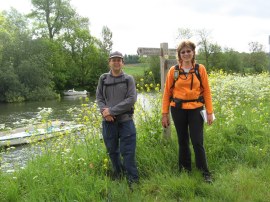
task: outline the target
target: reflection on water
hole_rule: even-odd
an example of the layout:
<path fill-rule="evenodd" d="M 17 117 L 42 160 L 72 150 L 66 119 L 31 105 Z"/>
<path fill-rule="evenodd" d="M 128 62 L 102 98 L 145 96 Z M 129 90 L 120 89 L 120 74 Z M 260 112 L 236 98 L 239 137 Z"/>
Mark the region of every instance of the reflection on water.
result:
<path fill-rule="evenodd" d="M 22 120 L 27 119 L 35 118 L 35 117 L 40 110 L 38 109 L 41 108 L 52 108 L 53 111 L 50 117 L 52 119 L 59 119 L 67 121 L 71 119 L 70 118 L 67 112 L 67 109 L 75 107 L 77 107 L 84 102 L 84 101 L 87 96 L 64 96 L 59 100 L 55 100 L 36 102 L 14 103 L 0 103 L 0 124 L 5 124 L 6 127 L 9 127 L 14 128 L 19 122 L 20 124 Z M 89 101 L 94 101 L 94 97 L 87 97 L 91 100 Z"/>
<path fill-rule="evenodd" d="M 87 95 L 74 95 L 70 96 L 64 96 L 63 99 L 68 100 L 80 100 L 80 99 L 88 97 Z"/>
<path fill-rule="evenodd" d="M 36 156 L 40 154 L 41 154 L 41 149 L 37 148 L 39 147 L 34 147 L 30 145 L 23 145 L 21 146 L 8 148 L 8 150 L 6 151 L 4 151 L 0 154 L 2 159 L 0 166 L 0 170 L 4 172 L 14 172 L 15 170 L 22 169 L 26 166 L 27 162 L 32 159 Z"/>

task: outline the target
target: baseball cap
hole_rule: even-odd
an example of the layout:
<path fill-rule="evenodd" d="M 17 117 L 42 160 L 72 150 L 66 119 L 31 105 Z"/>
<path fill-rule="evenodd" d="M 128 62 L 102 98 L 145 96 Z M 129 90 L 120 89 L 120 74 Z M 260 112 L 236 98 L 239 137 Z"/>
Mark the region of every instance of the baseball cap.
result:
<path fill-rule="evenodd" d="M 116 52 L 112 52 L 109 57 L 110 59 L 113 58 L 122 58 L 123 60 L 123 56 L 122 53 L 118 52 L 120 51 L 114 51 Z"/>

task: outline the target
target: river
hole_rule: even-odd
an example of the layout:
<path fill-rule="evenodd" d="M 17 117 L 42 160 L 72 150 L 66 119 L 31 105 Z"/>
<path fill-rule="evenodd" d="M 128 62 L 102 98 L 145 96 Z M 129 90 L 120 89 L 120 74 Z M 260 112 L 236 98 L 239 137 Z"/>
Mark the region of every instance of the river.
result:
<path fill-rule="evenodd" d="M 35 102 L 13 103 L 0 103 L 0 123 L 1 125 L 5 124 L 5 127 L 9 127 L 12 128 L 20 126 L 21 123 L 32 118 L 35 118 L 38 113 L 40 110 L 40 108 L 52 108 L 52 113 L 50 118 L 52 119 L 56 119 L 69 120 L 69 117 L 70 118 L 66 112 L 67 109 L 80 106 L 85 99 L 85 97 L 71 96 L 64 96 L 59 100 L 55 100 Z M 94 101 L 95 97 L 88 97 L 90 101 Z"/>
<path fill-rule="evenodd" d="M 36 102 L 14 103 L 0 103 L 0 124 L 1 126 L 5 125 L 5 128 L 13 128 L 20 127 L 24 122 L 28 120 L 36 117 L 41 108 L 51 108 L 52 112 L 49 119 L 57 119 L 62 121 L 66 121 L 70 120 L 67 110 L 74 107 L 79 107 L 83 103 L 85 103 L 85 97 L 64 96 L 59 100 L 55 100 Z M 37 154 L 38 149 L 33 147 L 29 145 L 22 145 L 24 146 L 13 147 L 10 149 L 0 152 L 0 170 L 7 172 L 14 172 L 18 168 L 22 168 L 26 165 L 28 160 Z M 95 97 L 88 97 L 89 101 L 94 101 Z"/>

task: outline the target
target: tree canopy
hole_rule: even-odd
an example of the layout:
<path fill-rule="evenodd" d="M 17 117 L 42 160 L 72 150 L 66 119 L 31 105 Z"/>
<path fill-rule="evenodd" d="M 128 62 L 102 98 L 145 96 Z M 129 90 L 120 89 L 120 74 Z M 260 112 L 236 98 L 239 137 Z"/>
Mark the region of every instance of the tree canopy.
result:
<path fill-rule="evenodd" d="M 108 66 L 107 61 L 108 55 L 112 48 L 112 34 L 109 28 L 105 26 L 103 30 L 102 41 L 90 34 L 89 25 L 89 19 L 81 16 L 71 7 L 69 0 L 32 0 L 33 10 L 27 15 L 23 15 L 14 9 L 0 13 L 0 98 L 0 102 L 17 102 L 31 100 L 40 100 L 56 98 L 58 94 L 69 88 L 84 89 L 93 92 L 98 81 L 100 74 L 106 72 Z"/>

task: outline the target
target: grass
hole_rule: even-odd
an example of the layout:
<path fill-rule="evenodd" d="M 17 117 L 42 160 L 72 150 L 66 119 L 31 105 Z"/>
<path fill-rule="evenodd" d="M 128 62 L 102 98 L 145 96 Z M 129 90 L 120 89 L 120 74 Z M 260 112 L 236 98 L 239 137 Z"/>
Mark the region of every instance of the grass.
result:
<path fill-rule="evenodd" d="M 270 201 L 269 183 L 270 175 L 270 123 L 270 99 L 270 79 L 269 74 L 254 75 L 244 77 L 237 75 L 229 75 L 219 72 L 210 75 L 216 119 L 212 126 L 205 126 L 205 147 L 209 166 L 214 178 L 213 184 L 206 184 L 194 164 L 194 154 L 192 153 L 193 170 L 190 174 L 178 172 L 177 163 L 178 148 L 176 134 L 173 126 L 171 140 L 166 140 L 162 138 L 160 107 L 161 95 L 145 94 L 146 100 L 140 98 L 136 106 L 135 118 L 137 127 L 138 138 L 137 147 L 137 159 L 140 176 L 140 184 L 130 192 L 126 180 L 112 181 L 108 175 L 111 167 L 103 142 L 97 137 L 100 132 L 100 118 L 96 104 L 88 105 L 84 104 L 81 109 L 69 110 L 76 120 L 89 125 L 88 129 L 81 132 L 80 136 L 72 134 L 56 139 L 49 145 L 41 141 L 39 147 L 43 148 L 43 155 L 32 160 L 25 169 L 19 170 L 13 173 L 0 173 L 0 201 L 129 201 L 195 201 L 222 201 L 226 202 L 251 201 Z"/>
<path fill-rule="evenodd" d="M 140 64 L 131 64 L 125 65 L 123 71 L 124 69 L 124 72 L 133 76 L 142 76 L 143 78 L 144 74 L 144 71 L 148 69 L 148 68 L 146 64 L 138 63 Z"/>

